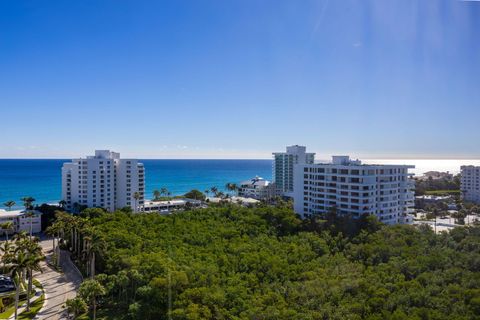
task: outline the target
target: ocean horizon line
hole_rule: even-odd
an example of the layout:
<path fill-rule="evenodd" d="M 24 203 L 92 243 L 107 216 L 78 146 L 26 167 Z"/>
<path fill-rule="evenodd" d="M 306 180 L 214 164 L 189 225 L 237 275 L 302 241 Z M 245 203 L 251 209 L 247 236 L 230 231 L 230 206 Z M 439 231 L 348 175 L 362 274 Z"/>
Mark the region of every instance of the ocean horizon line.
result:
<path fill-rule="evenodd" d="M 272 165 L 274 159 L 149 159 L 140 159 L 145 167 L 145 175 L 146 183 L 145 194 L 149 197 L 155 189 L 167 188 L 173 195 L 181 195 L 193 189 L 205 190 L 214 186 L 223 191 L 225 184 L 230 182 L 238 183 L 256 176 L 260 176 L 272 182 L 273 178 Z M 61 171 L 62 163 L 72 161 L 68 158 L 23 158 L 15 159 L 0 159 L 0 205 L 6 201 L 13 200 L 20 203 L 21 198 L 28 195 L 34 197 L 40 203 L 56 202 L 61 196 Z M 480 160 L 436 159 L 363 159 L 363 163 L 369 164 L 413 165 L 416 167 L 410 171 L 416 176 L 419 176 L 429 171 L 449 172 L 453 174 L 459 174 L 461 165 L 475 165 L 480 166 Z M 316 162 L 328 161 L 320 159 Z"/>
<path fill-rule="evenodd" d="M 353 159 L 366 160 L 422 160 L 429 161 L 427 160 L 448 161 L 480 161 L 480 157 L 477 158 L 473 157 L 469 158 L 465 157 L 450 158 L 442 157 L 363 157 L 349 156 Z M 216 160 L 273 160 L 273 156 L 272 158 L 156 158 L 134 157 L 125 157 L 124 159 L 152 160 L 196 160 L 198 161 L 203 160 L 207 161 Z M 56 158 L 52 157 L 19 158 L 4 158 L 0 157 L 0 161 L 3 160 L 64 160 L 68 161 L 74 159 L 83 158 L 87 157 L 73 157 L 75 158 L 62 157 Z M 330 161 L 332 158 L 321 159 L 315 160 L 316 162 L 321 161 Z M 337 154 L 340 155 L 348 155 L 346 154 Z"/>

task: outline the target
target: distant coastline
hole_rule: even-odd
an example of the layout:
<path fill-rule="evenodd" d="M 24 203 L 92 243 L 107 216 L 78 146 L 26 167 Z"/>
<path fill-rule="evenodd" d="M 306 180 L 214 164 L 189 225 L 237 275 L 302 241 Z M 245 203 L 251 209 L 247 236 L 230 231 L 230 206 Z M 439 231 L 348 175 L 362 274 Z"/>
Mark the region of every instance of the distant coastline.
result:
<path fill-rule="evenodd" d="M 362 162 L 371 164 L 375 163 L 390 164 L 398 164 L 415 165 L 415 169 L 411 169 L 411 172 L 415 173 L 415 175 L 421 175 L 428 171 L 432 171 L 449 172 L 455 174 L 460 173 L 460 167 L 463 165 L 473 165 L 480 166 L 480 159 L 415 159 L 364 159 Z"/>
<path fill-rule="evenodd" d="M 146 198 L 151 198 L 153 190 L 165 187 L 174 195 L 183 194 L 194 188 L 202 191 L 213 186 L 223 190 L 227 182 L 239 182 L 257 175 L 269 180 L 272 180 L 272 160 L 266 159 L 261 160 L 209 159 L 142 159 L 146 169 Z M 24 196 L 31 196 L 37 199 L 36 204 L 58 202 L 61 191 L 61 165 L 70 159 L 0 159 L 0 208 L 7 200 L 14 200 L 20 205 L 20 198 Z M 407 164 L 417 166 L 411 171 L 418 176 L 428 171 L 448 171 L 454 174 L 459 173 L 460 165 L 480 165 L 480 159 L 469 160 L 461 159 L 364 159 L 364 163 L 399 164 Z"/>

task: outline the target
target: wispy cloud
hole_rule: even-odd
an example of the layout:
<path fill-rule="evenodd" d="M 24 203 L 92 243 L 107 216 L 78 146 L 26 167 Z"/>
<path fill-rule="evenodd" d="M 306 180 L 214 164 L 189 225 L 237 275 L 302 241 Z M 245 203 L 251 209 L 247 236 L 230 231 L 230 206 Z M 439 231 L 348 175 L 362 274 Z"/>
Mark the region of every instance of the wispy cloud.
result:
<path fill-rule="evenodd" d="M 15 146 L 14 149 L 18 151 L 23 151 L 34 150 L 38 150 L 41 148 L 38 146 L 30 145 L 32 146 Z"/>
<path fill-rule="evenodd" d="M 320 12 L 315 25 L 312 32 L 311 38 L 313 41 L 313 39 L 320 28 L 323 18 L 325 14 L 326 9 L 329 3 L 329 0 L 325 0 L 322 7 L 321 6 Z"/>

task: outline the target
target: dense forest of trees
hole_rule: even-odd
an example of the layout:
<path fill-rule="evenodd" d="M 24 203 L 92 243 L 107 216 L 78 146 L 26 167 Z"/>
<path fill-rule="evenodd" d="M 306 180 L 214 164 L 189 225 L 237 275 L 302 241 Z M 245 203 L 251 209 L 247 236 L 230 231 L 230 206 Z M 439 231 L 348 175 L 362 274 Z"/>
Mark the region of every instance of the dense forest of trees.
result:
<path fill-rule="evenodd" d="M 480 227 L 457 228 L 448 234 L 435 235 L 428 227 L 420 229 L 407 225 L 382 226 L 372 216 L 355 221 L 337 217 L 334 213 L 322 220 L 301 221 L 287 208 L 268 207 L 251 209 L 231 205 L 221 208 L 200 209 L 166 216 L 155 214 L 133 214 L 126 212 L 87 214 L 80 224 L 69 225 L 70 218 L 60 218 L 67 247 L 71 247 L 69 231 L 82 233 L 81 225 L 88 229 L 87 243 L 94 239 L 95 245 L 86 245 L 90 252 L 97 253 L 93 267 L 96 271 L 90 272 L 105 288 L 105 295 L 98 299 L 99 315 L 109 319 L 229 319 L 456 319 L 478 319 L 480 314 Z"/>

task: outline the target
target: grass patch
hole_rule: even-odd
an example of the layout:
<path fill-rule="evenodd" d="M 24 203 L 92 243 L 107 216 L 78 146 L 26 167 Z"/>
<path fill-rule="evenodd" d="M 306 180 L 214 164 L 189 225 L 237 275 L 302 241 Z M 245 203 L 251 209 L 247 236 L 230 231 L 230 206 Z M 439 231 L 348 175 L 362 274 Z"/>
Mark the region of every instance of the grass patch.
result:
<path fill-rule="evenodd" d="M 29 312 L 24 312 L 19 315 L 18 319 L 24 319 L 22 320 L 29 319 L 33 319 L 41 308 L 42 308 L 45 298 L 45 296 L 43 293 L 38 299 L 31 304 Z"/>
<path fill-rule="evenodd" d="M 41 308 L 43 305 L 45 297 L 43 293 L 38 299 L 31 304 L 31 309 L 29 313 L 24 312 L 19 315 L 18 319 L 32 319 Z M 6 310 L 2 313 L 0 313 L 0 319 L 7 319 L 14 314 L 15 308 L 14 302 L 8 306 Z M 43 290 L 43 286 L 37 279 L 33 279 L 33 284 L 39 289 Z M 18 304 L 19 308 L 28 301 L 25 299 L 20 299 Z M 16 297 L 14 291 L 12 294 L 12 298 Z"/>
<path fill-rule="evenodd" d="M 0 313 L 0 319 L 7 319 L 12 315 L 14 314 L 15 310 L 15 306 L 14 301 L 12 304 L 8 306 L 6 310 L 2 313 Z M 25 303 L 26 303 L 26 299 L 22 299 L 21 301 L 20 299 L 18 305 L 20 309 L 20 306 Z"/>
<path fill-rule="evenodd" d="M 428 191 L 425 191 L 425 194 L 428 195 L 456 195 L 460 194 L 461 191 L 459 190 L 432 190 Z"/>
<path fill-rule="evenodd" d="M 10 291 L 12 292 L 8 292 L 0 294 L 0 298 L 5 298 L 10 297 L 14 298 L 15 296 L 15 291 Z"/>
<path fill-rule="evenodd" d="M 43 286 L 37 279 L 33 279 L 33 281 L 32 281 L 34 285 L 38 288 L 43 290 Z"/>

